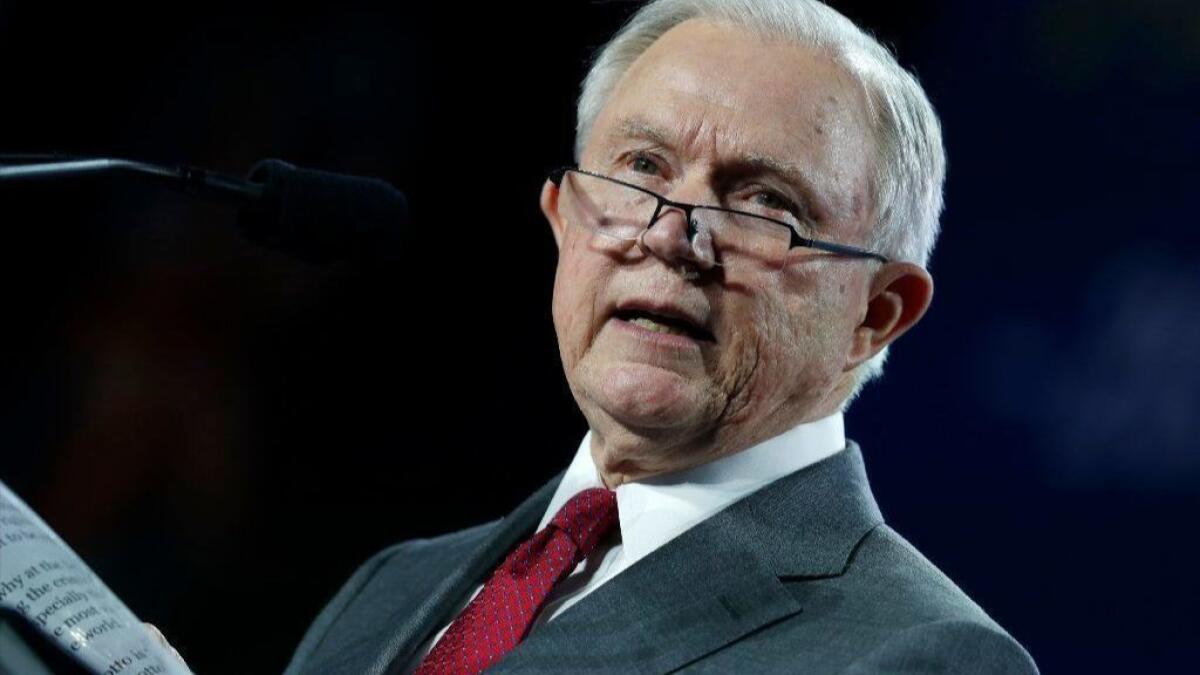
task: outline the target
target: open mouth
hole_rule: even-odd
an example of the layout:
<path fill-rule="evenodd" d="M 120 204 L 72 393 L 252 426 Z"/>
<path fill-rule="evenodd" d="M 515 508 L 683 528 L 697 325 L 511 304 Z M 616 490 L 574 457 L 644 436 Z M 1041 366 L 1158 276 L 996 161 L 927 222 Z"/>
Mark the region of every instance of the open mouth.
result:
<path fill-rule="evenodd" d="M 685 336 L 697 341 L 715 342 L 715 337 L 703 327 L 683 318 L 663 315 L 639 309 L 626 309 L 614 311 L 614 317 L 650 331 L 666 334 Z"/>

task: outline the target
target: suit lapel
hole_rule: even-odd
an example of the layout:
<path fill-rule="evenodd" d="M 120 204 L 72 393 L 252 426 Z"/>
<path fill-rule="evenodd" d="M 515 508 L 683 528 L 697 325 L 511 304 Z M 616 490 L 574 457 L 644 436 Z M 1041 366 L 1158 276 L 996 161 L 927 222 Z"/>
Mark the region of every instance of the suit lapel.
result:
<path fill-rule="evenodd" d="M 802 610 L 777 579 L 750 550 L 714 539 L 719 528 L 704 527 L 703 531 L 692 530 L 629 568 L 550 622 L 540 627 L 491 672 L 668 672 L 746 634 L 771 621 L 790 616 Z"/>
<path fill-rule="evenodd" d="M 781 582 L 781 578 L 832 576 L 842 572 L 856 543 L 882 520 L 868 487 L 859 449 L 852 441 L 845 451 L 770 484 L 691 529 L 635 564 L 533 633 L 490 673 L 618 671 L 661 674 L 676 670 L 767 625 L 801 613 L 803 609 Z"/>
<path fill-rule="evenodd" d="M 406 608 L 385 625 L 396 626 L 383 642 L 383 647 L 376 655 L 373 666 L 367 670 L 374 673 L 399 673 L 407 664 L 415 650 L 445 624 L 452 620 L 454 612 L 476 585 L 482 582 L 516 544 L 529 535 L 544 513 L 555 489 L 562 477 L 561 472 L 527 499 L 494 528 L 463 563 L 454 567 L 430 593 L 429 598 L 414 609 Z"/>

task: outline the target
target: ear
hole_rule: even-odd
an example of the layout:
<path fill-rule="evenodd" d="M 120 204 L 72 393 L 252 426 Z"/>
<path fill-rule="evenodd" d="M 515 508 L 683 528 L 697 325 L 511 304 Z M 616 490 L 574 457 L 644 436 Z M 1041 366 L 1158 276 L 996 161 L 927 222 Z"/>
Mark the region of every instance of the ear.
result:
<path fill-rule="evenodd" d="M 557 246 L 561 248 L 566 222 L 559 213 L 558 206 L 559 188 L 552 181 L 547 180 L 543 186 L 539 201 L 541 209 L 549 224 Z"/>
<path fill-rule="evenodd" d="M 851 351 L 847 358 L 847 370 L 855 367 L 873 356 L 917 323 L 922 317 L 931 303 L 933 291 L 933 279 L 923 267 L 907 262 L 890 262 L 882 265 L 876 272 L 871 282 L 864 314 L 854 333 Z"/>

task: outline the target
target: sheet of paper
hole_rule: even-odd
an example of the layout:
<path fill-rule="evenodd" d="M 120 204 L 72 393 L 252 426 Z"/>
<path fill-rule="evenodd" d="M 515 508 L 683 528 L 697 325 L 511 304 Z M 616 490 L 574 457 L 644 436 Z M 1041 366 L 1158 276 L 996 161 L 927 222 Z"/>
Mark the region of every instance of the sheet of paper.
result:
<path fill-rule="evenodd" d="M 190 675 L 190 671 L 154 637 L 132 613 L 58 536 L 24 503 L 0 481 L 0 605 L 14 609 L 100 675 Z"/>

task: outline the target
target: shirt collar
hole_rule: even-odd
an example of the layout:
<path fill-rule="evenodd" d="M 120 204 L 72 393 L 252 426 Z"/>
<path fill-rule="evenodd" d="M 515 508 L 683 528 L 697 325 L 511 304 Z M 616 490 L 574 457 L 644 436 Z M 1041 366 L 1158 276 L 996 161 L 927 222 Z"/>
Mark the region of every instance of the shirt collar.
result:
<path fill-rule="evenodd" d="M 616 488 L 622 544 L 627 565 L 635 562 L 734 502 L 777 479 L 820 461 L 845 448 L 844 421 L 840 412 L 824 418 L 797 426 L 784 433 L 738 453 L 689 469 L 622 484 Z M 590 452 L 592 436 L 590 430 L 585 436 L 556 491 L 538 528 L 543 529 L 558 511 L 572 496 L 585 489 L 603 486 Z"/>

